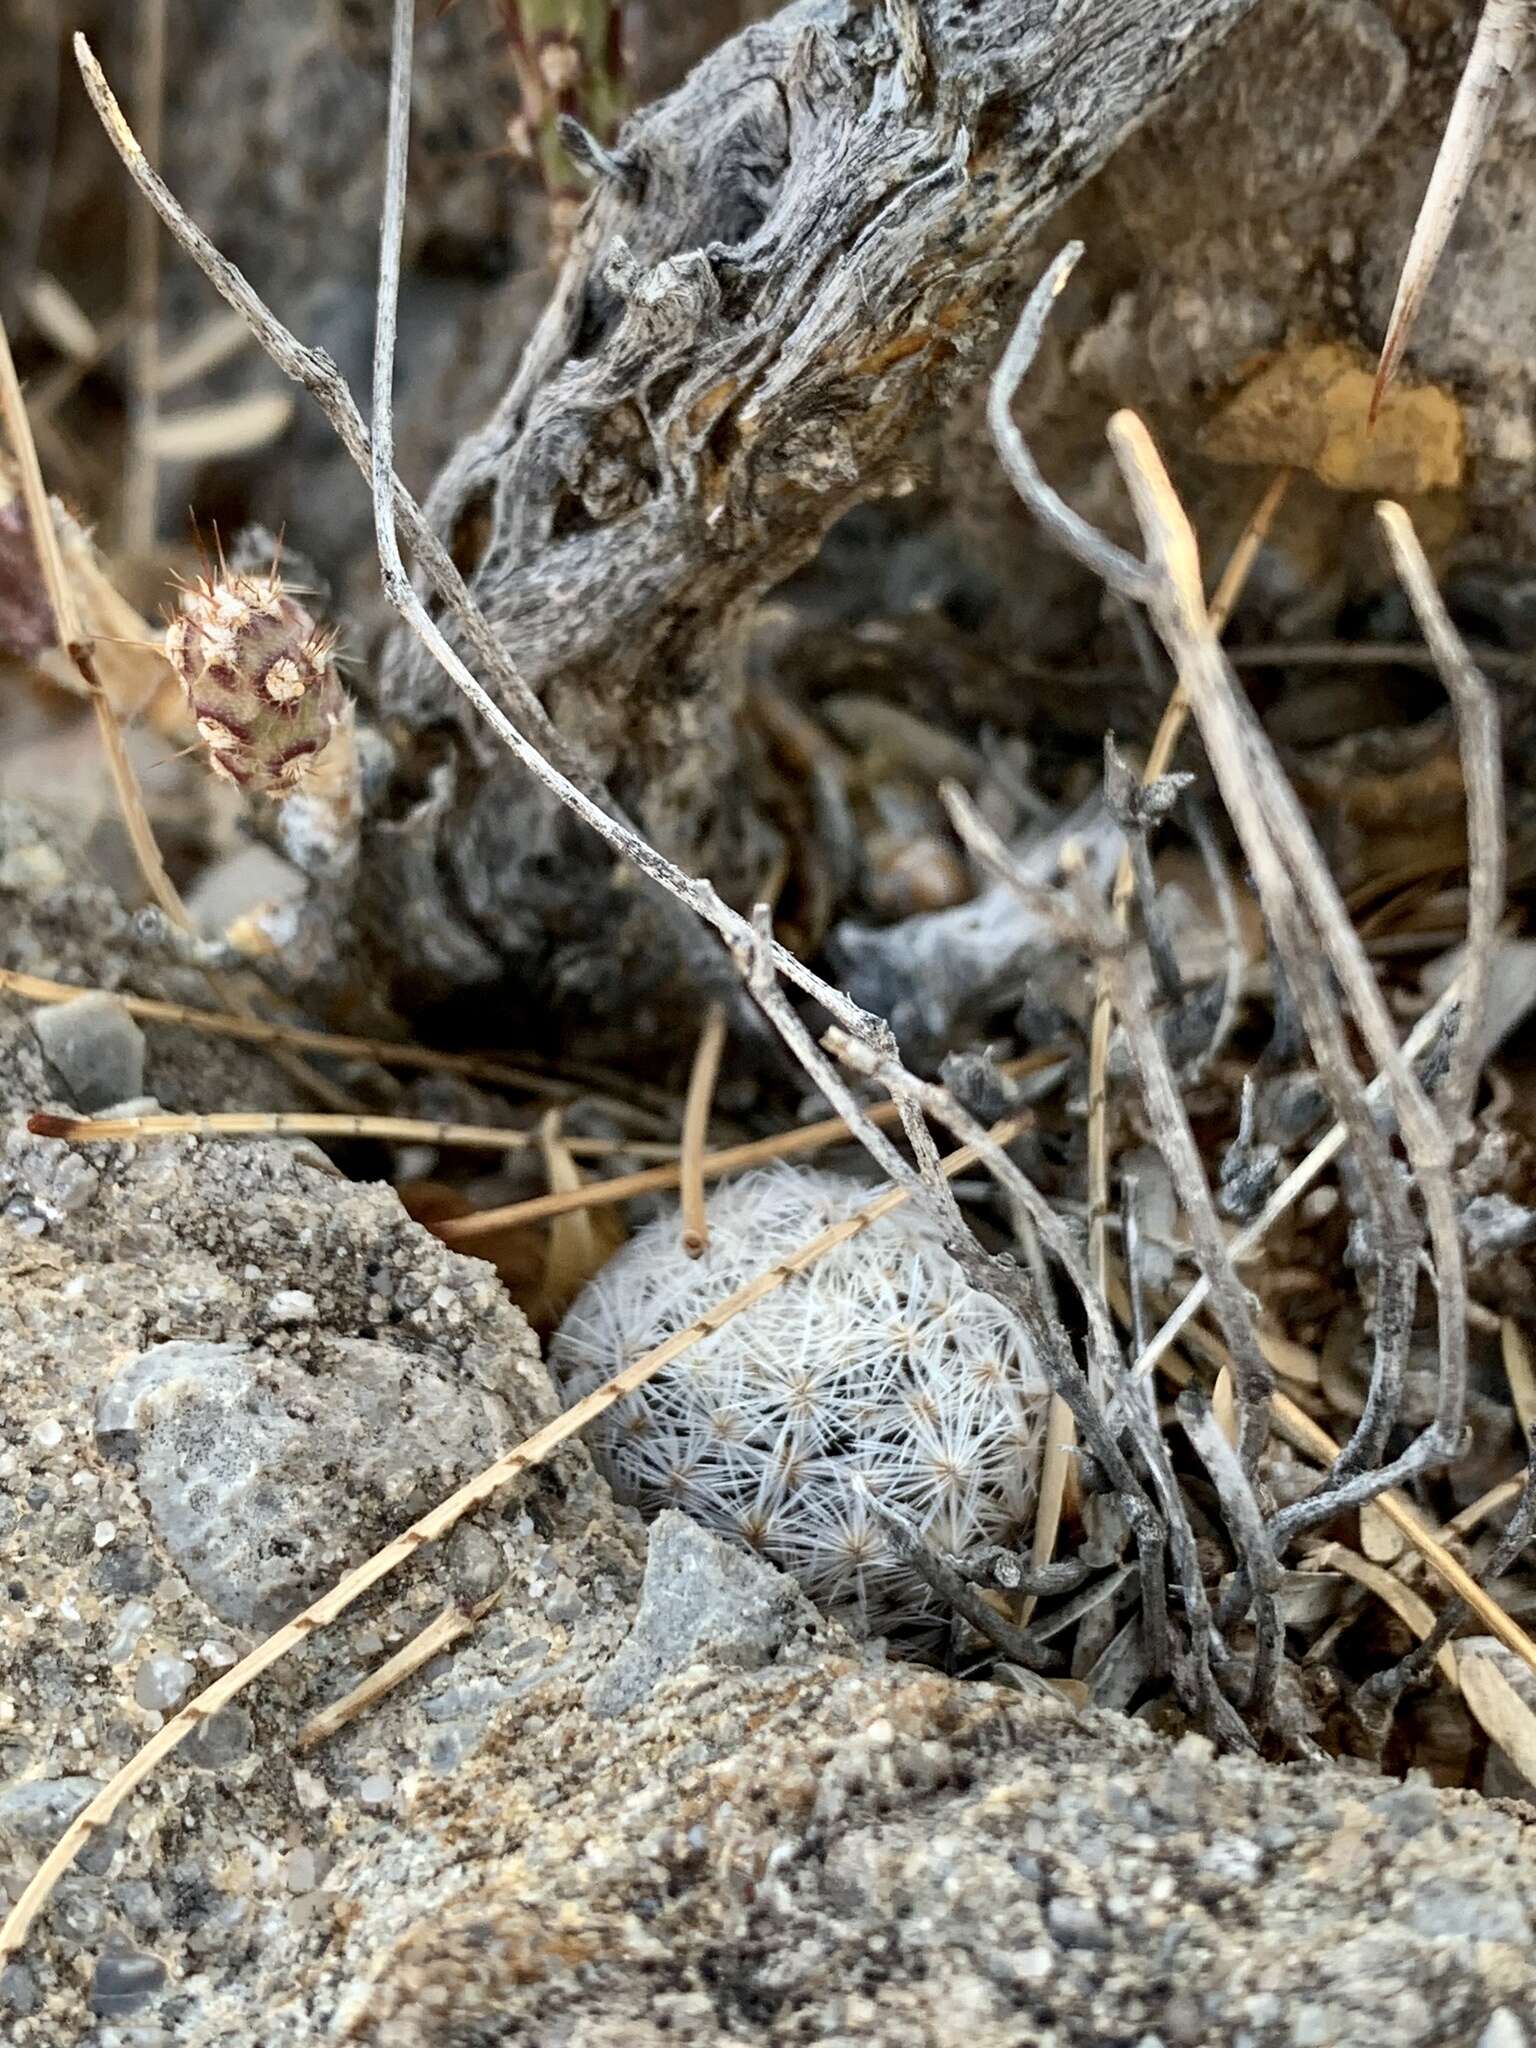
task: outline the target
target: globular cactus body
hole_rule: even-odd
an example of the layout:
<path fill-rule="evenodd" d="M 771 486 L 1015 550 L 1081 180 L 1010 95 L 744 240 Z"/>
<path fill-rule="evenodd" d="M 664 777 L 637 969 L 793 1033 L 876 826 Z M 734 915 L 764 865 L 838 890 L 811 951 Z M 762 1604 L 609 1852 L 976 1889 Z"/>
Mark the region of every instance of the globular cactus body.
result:
<path fill-rule="evenodd" d="M 931 1219 L 909 1204 L 827 1255 L 797 1279 L 696 1346 L 592 1425 L 585 1440 L 619 1496 L 649 1510 L 671 1505 L 755 1548 L 797 1576 L 814 1598 L 862 1631 L 936 1623 L 933 1596 L 892 1550 L 869 1496 L 884 1496 L 914 1519 L 945 1553 L 1024 1540 L 1031 1529 L 1049 1394 L 1022 1327 L 1004 1307 L 966 1282 Z M 549 1363 L 571 1402 L 868 1200 L 872 1190 L 832 1173 L 775 1167 L 720 1186 L 709 1200 L 710 1245 L 697 1261 L 684 1252 L 675 1216 L 642 1229 L 575 1300 L 552 1344 Z"/>
<path fill-rule="evenodd" d="M 332 642 L 277 576 L 226 572 L 184 588 L 180 610 L 166 631 L 166 653 L 181 682 L 213 770 L 247 790 L 276 797 L 287 796 L 303 785 L 348 709 L 332 658 Z"/>

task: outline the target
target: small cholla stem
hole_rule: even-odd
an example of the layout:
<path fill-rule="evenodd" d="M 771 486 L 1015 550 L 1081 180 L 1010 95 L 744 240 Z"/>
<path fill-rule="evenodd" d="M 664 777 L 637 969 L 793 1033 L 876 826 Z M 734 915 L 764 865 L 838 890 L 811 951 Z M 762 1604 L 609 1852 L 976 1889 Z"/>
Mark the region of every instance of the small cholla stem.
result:
<path fill-rule="evenodd" d="M 285 798 L 314 783 L 338 733 L 350 758 L 350 706 L 336 674 L 333 639 L 285 587 L 276 568 L 257 574 L 229 570 L 223 565 L 182 590 L 181 604 L 165 635 L 165 651 L 179 679 L 214 772 L 254 794 Z"/>

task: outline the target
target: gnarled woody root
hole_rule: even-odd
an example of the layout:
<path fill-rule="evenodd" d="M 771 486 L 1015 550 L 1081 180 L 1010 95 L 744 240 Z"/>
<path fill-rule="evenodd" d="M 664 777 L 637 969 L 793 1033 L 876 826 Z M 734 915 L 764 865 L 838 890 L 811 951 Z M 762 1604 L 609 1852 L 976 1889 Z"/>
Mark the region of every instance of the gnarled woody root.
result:
<path fill-rule="evenodd" d="M 628 122 L 612 150 L 589 153 L 598 186 L 544 317 L 496 414 L 451 461 L 426 507 L 486 615 L 566 739 L 583 750 L 647 839 L 745 907 L 771 864 L 775 843 L 748 786 L 736 647 L 742 623 L 761 595 L 808 557 L 837 516 L 897 482 L 908 434 L 975 374 L 974 349 L 1012 297 L 1025 238 L 1246 8 L 1250 0 L 1063 0 L 1048 9 L 1019 0 L 803 0 L 708 57 L 676 93 Z M 367 827 L 360 920 L 416 947 L 399 967 L 427 985 L 508 977 L 542 1001 L 632 1021 L 637 995 L 677 976 L 676 944 L 658 944 L 652 904 L 615 880 L 607 854 L 504 762 L 412 638 L 398 637 L 381 678 L 382 705 L 425 745 L 457 730 L 425 802 L 415 759 Z M 399 932 L 398 904 L 426 892 L 433 911 Z"/>

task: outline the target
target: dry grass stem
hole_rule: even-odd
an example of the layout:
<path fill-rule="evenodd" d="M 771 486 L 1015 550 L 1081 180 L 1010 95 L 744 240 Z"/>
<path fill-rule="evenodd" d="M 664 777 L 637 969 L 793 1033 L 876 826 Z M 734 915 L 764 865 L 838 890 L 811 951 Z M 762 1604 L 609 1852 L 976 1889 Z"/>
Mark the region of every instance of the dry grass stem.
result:
<path fill-rule="evenodd" d="M 505 1229 L 546 1220 L 578 1208 L 613 1204 L 680 1186 L 681 1167 L 672 1164 L 588 1184 L 579 1190 L 536 1197 L 434 1224 L 435 1232 L 450 1244 L 466 1243 Z M 836 1116 L 702 1155 L 699 1168 L 705 1182 L 780 1159 L 808 1158 L 831 1147 L 857 1141 L 842 1117 Z M 1050 1079 L 1063 1070 L 1059 1055 L 1045 1049 L 1001 1064 L 998 1071 L 1011 1078 L 1031 1075 Z M 882 1129 L 901 1120 L 899 1106 L 890 1102 L 867 1106 L 865 1116 Z"/>
<path fill-rule="evenodd" d="M 231 1112 L 208 1115 L 171 1114 L 118 1118 L 73 1118 L 38 1111 L 28 1118 L 28 1129 L 35 1135 L 78 1142 L 116 1142 L 182 1135 L 197 1137 L 247 1136 L 347 1138 L 504 1152 L 537 1148 L 541 1141 L 538 1133 L 499 1127 L 370 1114 L 319 1114 L 284 1112 Z M 616 1139 L 565 1137 L 561 1142 L 577 1156 L 606 1157 L 618 1152 L 673 1161 L 678 1156 L 677 1146 L 623 1138 Z"/>
<path fill-rule="evenodd" d="M 690 1256 L 698 1257 L 707 1249 L 709 1238 L 702 1165 L 714 1095 L 725 1041 L 727 1019 L 724 1007 L 716 1002 L 708 1007 L 690 1072 L 682 1125 L 679 1176 L 683 1248 Z"/>
<path fill-rule="evenodd" d="M 293 1746 L 296 1753 L 305 1753 L 325 1742 L 405 1682 L 430 1661 L 469 1634 L 500 1598 L 499 1591 L 471 1608 L 452 1601 L 412 1639 L 341 1698 L 315 1714 L 298 1733 Z"/>
<path fill-rule="evenodd" d="M 109 994 L 136 1017 L 260 1045 L 282 1046 L 344 1059 L 366 1059 L 382 1066 L 450 1073 L 561 1102 L 582 1098 L 621 1118 L 655 1125 L 658 1115 L 617 1097 L 609 1097 L 576 1081 L 564 1081 L 487 1056 L 448 1052 L 385 1039 L 335 1033 L 201 1009 L 159 999 L 65 983 L 0 967 L 0 990 L 37 1004 L 63 1004 L 91 994 Z"/>

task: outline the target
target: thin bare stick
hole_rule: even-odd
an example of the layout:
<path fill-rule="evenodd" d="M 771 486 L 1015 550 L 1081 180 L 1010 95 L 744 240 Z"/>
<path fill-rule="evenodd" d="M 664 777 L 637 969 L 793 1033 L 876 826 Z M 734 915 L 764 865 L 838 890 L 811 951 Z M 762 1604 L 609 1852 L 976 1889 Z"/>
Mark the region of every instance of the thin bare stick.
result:
<path fill-rule="evenodd" d="M 1237 1275 L 1168 1055 L 1127 959 L 1125 934 L 1093 895 L 1070 848 L 1061 863 L 1077 885 L 1071 907 L 1024 875 L 1000 838 L 956 784 L 946 783 L 940 791 L 953 824 L 973 858 L 1037 912 L 1045 913 L 1069 941 L 1082 945 L 1097 958 L 1116 1011 L 1122 1016 L 1155 1141 L 1170 1169 L 1233 1361 L 1241 1426 L 1241 1452 L 1244 1471 L 1253 1474 L 1266 1440 L 1273 1373 L 1260 1347 L 1248 1297 Z"/>
<path fill-rule="evenodd" d="M 702 1164 L 713 1099 L 725 1040 L 727 1019 L 724 1006 L 714 1002 L 707 1010 L 690 1073 L 683 1118 L 679 1164 L 683 1248 L 689 1257 L 700 1257 L 709 1244 Z"/>
<path fill-rule="evenodd" d="M 153 214 L 135 207 L 128 222 L 128 261 L 133 322 L 129 339 L 129 414 L 121 521 L 122 545 L 129 555 L 147 557 L 155 543 L 159 468 L 155 434 L 159 410 L 159 224 Z M 134 98 L 140 137 L 151 162 L 161 156 L 166 42 L 166 0 L 137 0 Z"/>
<path fill-rule="evenodd" d="M 1188 1652 L 1169 1659 L 1176 1688 L 1192 1712 L 1232 1738 L 1234 1728 L 1242 1734 L 1237 1746 L 1254 1746 L 1238 1716 L 1216 1687 L 1212 1656 L 1222 1647 L 1215 1637 L 1201 1560 L 1182 1489 L 1173 1470 L 1169 1447 L 1161 1427 L 1153 1384 L 1126 1381 L 1118 1403 L 1141 1456 L 1167 1525 L 1169 1546 L 1183 1602 Z M 1127 1176 L 1123 1188 L 1125 1290 L 1129 1298 L 1121 1304 L 1118 1277 L 1112 1268 L 1108 1278 L 1110 1304 L 1128 1315 L 1134 1342 L 1144 1341 L 1138 1293 L 1134 1277 L 1138 1260 L 1139 1216 L 1135 1178 Z"/>
<path fill-rule="evenodd" d="M 1505 904 L 1507 850 L 1499 709 L 1495 695 L 1470 658 L 1442 600 L 1410 518 L 1401 506 L 1384 501 L 1376 509 L 1398 574 L 1453 705 L 1467 797 L 1468 874 L 1467 950 L 1460 1017 L 1441 1094 L 1448 1122 L 1458 1139 L 1470 1135 L 1470 1118 L 1483 1051 L 1480 1040 L 1499 927 Z"/>
<path fill-rule="evenodd" d="M 906 1188 L 891 1186 L 852 1216 L 834 1224 L 627 1367 L 481 1471 L 221 1676 L 164 1724 L 69 1824 L 0 1925 L 0 1961 L 20 1950 L 36 1917 L 87 1841 L 109 1822 L 124 1801 L 189 1734 L 321 1628 L 329 1625 L 379 1582 L 393 1574 L 425 1544 L 440 1541 L 467 1514 L 486 1503 L 513 1480 L 545 1461 L 563 1444 L 663 1368 L 912 1198 Z M 944 1161 L 945 1176 L 952 1177 L 977 1162 L 978 1150 L 965 1145 Z M 989 1141 L 1000 1146 L 1019 1134 L 1020 1118 L 995 1126 Z"/>
<path fill-rule="evenodd" d="M 28 1129 L 35 1135 L 77 1142 L 116 1142 L 177 1135 L 206 1136 L 297 1136 L 362 1139 L 504 1152 L 537 1148 L 538 1133 L 523 1130 L 383 1115 L 237 1112 L 196 1115 L 169 1114 L 119 1118 L 72 1118 L 38 1111 L 28 1117 Z M 615 1139 L 572 1137 L 561 1140 L 573 1154 L 603 1158 L 618 1152 L 669 1160 L 676 1159 L 678 1147 L 627 1138 Z"/>
<path fill-rule="evenodd" d="M 1110 541 L 1078 515 L 1045 482 L 1012 415 L 1013 399 L 1036 357 L 1050 310 L 1083 254 L 1083 243 L 1073 240 L 1062 249 L 1036 284 L 993 376 L 988 394 L 987 419 L 990 436 L 1016 492 L 1054 539 L 1113 592 L 1134 602 L 1144 602 L 1150 594 L 1151 578 L 1144 564 Z"/>
<path fill-rule="evenodd" d="M 1206 809 L 1197 796 L 1186 801 L 1186 823 L 1198 850 L 1217 909 L 1225 950 L 1225 961 L 1220 1008 L 1207 1045 L 1185 1070 L 1192 1081 L 1199 1080 L 1226 1046 L 1235 1023 L 1247 966 L 1247 947 L 1231 875 Z"/>
<path fill-rule="evenodd" d="M 1373 422 L 1393 377 L 1495 121 L 1510 78 L 1518 64 L 1531 27 L 1530 0 L 1487 0 L 1457 93 L 1405 259 L 1380 358 L 1368 418 Z"/>
<path fill-rule="evenodd" d="M 1114 1014 L 1106 978 L 1099 973 L 1089 1031 L 1087 1093 L 1087 1142 L 1090 1270 L 1102 1293 L 1108 1269 L 1107 1235 L 1110 1210 L 1108 1123 L 1108 1060 Z M 1220 633 L 1230 618 L 1287 493 L 1293 472 L 1282 468 L 1272 478 L 1247 521 L 1221 575 L 1209 612 L 1214 632 Z M 1048 1422 L 1040 1508 L 1035 1530 L 1033 1555 L 1037 1564 L 1054 1554 L 1062 1511 L 1070 1494 L 1074 1435 L 1069 1415 L 1053 1406 Z M 1170 771 L 1189 715 L 1189 697 L 1181 679 L 1167 700 L 1143 770 L 1143 784 L 1155 783 Z M 1116 869 L 1111 908 L 1119 930 L 1127 930 L 1135 876 L 1129 844 Z"/>
<path fill-rule="evenodd" d="M 896 1504 L 879 1496 L 861 1478 L 858 1484 L 864 1500 L 880 1524 L 892 1549 L 924 1582 L 938 1599 L 990 1642 L 1002 1656 L 1035 1673 L 1052 1668 L 1053 1659 L 1034 1637 L 1005 1617 L 949 1559 L 940 1554 L 928 1540 L 915 1520 Z"/>
<path fill-rule="evenodd" d="M 1280 1621 L 1274 1596 L 1281 1576 L 1248 1475 L 1203 1397 L 1192 1387 L 1179 1396 L 1177 1414 L 1219 1497 L 1227 1530 L 1252 1594 L 1256 1625 L 1256 1649 L 1248 1705 L 1262 1729 L 1272 1714 L 1283 1645 Z"/>
<path fill-rule="evenodd" d="M 92 704 L 122 817 L 142 877 L 161 908 L 178 924 L 190 923 L 185 908 L 163 864 L 115 713 L 95 668 L 92 642 L 85 633 L 66 572 L 8 339 L 0 321 L 0 411 L 17 465 L 34 544 L 60 644 L 75 666 Z"/>
<path fill-rule="evenodd" d="M 603 1096 L 575 1081 L 568 1082 L 481 1055 L 453 1053 L 387 1040 L 281 1024 L 255 1017 L 242 1017 L 115 990 L 102 990 L 0 968 L 0 990 L 37 1004 L 64 1004 L 91 994 L 108 994 L 136 1017 L 260 1045 L 286 1046 L 339 1058 L 363 1058 L 381 1065 L 451 1073 L 563 1102 L 582 1098 L 628 1119 L 641 1118 L 654 1126 L 655 1115 L 617 1097 Z"/>
<path fill-rule="evenodd" d="M 1257 1216 L 1234 1235 L 1228 1249 L 1238 1264 L 1257 1248 L 1275 1222 L 1289 1210 L 1348 1146 L 1349 1136 L 1343 1123 L 1335 1123 L 1279 1185 Z M 1137 1357 L 1131 1372 L 1134 1378 L 1148 1377 L 1210 1297 L 1208 1282 L 1200 1276 Z M 1402 1045 L 1405 1058 L 1416 1059 L 1429 1049 L 1460 998 L 1462 983 L 1459 975 L 1418 1021 Z M 1386 1085 L 1379 1074 L 1362 1090 L 1367 1103 L 1380 1102 Z"/>
<path fill-rule="evenodd" d="M 1194 711 L 1227 807 L 1252 865 L 1271 867 L 1270 838 L 1303 901 L 1374 1061 L 1382 1072 L 1429 1225 L 1436 1269 L 1440 1368 L 1434 1419 L 1412 1452 L 1420 1468 L 1458 1455 L 1468 1386 L 1465 1260 L 1451 1174 L 1451 1146 L 1438 1115 L 1403 1053 L 1390 1012 L 1303 810 L 1205 620 L 1195 539 L 1149 434 L 1136 416 L 1122 411 L 1110 422 L 1109 439 L 1128 485 L 1152 560 L 1160 565 L 1149 609 L 1170 653 L 1190 679 Z"/>
<path fill-rule="evenodd" d="M 470 1633 L 501 1597 L 499 1590 L 470 1608 L 456 1602 L 451 1602 L 412 1639 L 341 1698 L 315 1714 L 300 1731 L 292 1744 L 296 1753 L 306 1753 L 335 1735 L 420 1670 L 426 1664 Z"/>
<path fill-rule="evenodd" d="M 1185 993 L 1171 933 L 1157 892 L 1151 849 L 1152 833 L 1192 777 L 1172 775 L 1150 781 L 1136 776 L 1116 747 L 1113 733 L 1106 733 L 1103 747 L 1105 804 L 1126 841 L 1122 862 L 1128 865 L 1132 878 L 1131 899 L 1139 905 L 1141 928 L 1159 1001 L 1168 1006 L 1176 1005 Z M 1128 916 L 1115 918 L 1116 929 L 1123 934 L 1130 928 Z"/>

